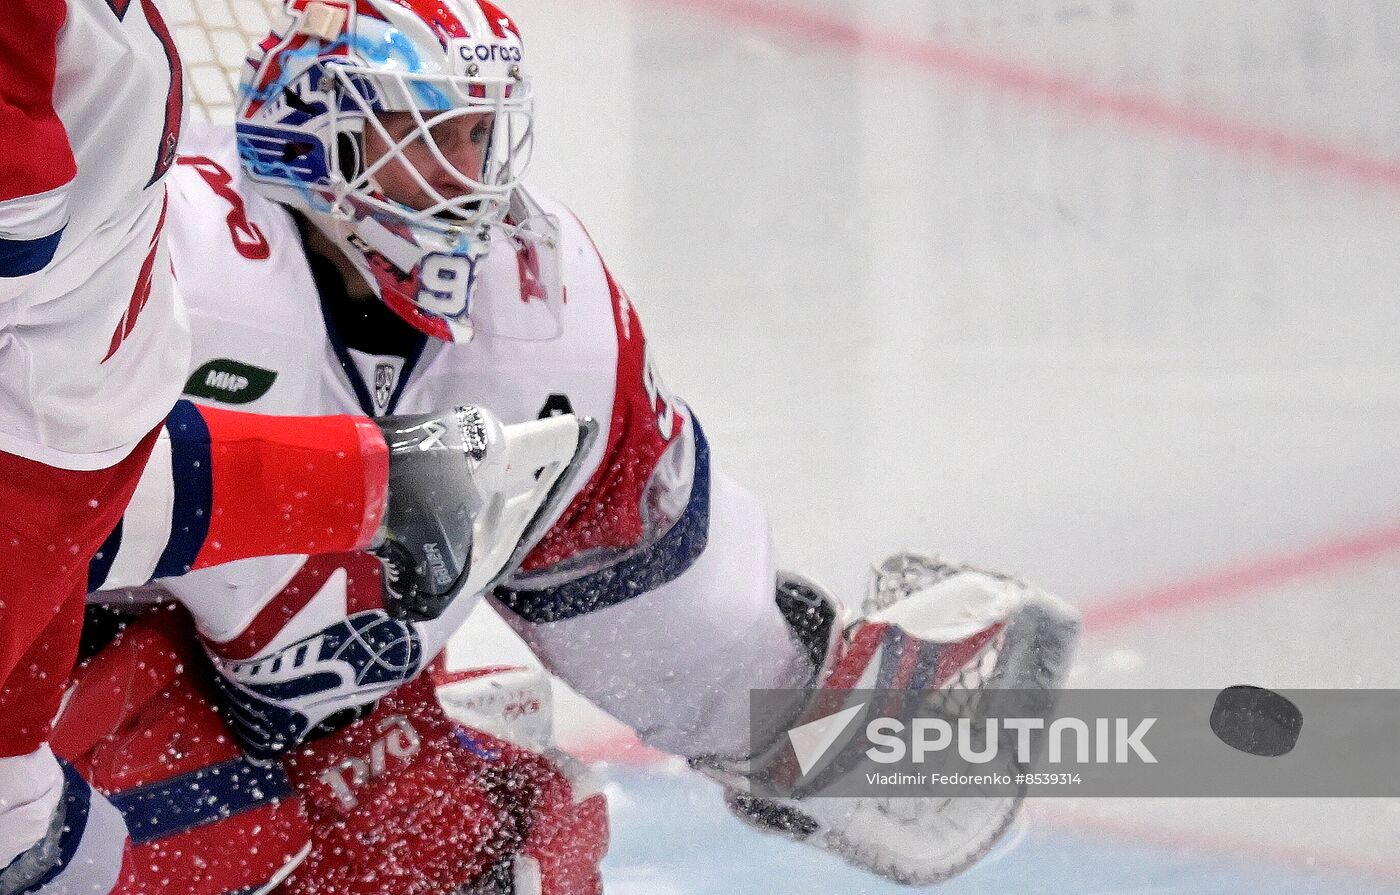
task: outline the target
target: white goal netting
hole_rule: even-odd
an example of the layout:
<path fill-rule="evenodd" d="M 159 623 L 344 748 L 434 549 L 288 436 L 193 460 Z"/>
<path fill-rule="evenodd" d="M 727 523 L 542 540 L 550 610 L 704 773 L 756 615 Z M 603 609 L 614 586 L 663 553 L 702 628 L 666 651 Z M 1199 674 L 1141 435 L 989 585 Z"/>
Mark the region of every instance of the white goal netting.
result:
<path fill-rule="evenodd" d="M 169 0 L 166 4 L 170 24 L 186 70 L 191 119 L 230 123 L 236 104 L 239 78 L 248 49 L 270 31 L 273 23 L 284 20 L 281 0 Z"/>

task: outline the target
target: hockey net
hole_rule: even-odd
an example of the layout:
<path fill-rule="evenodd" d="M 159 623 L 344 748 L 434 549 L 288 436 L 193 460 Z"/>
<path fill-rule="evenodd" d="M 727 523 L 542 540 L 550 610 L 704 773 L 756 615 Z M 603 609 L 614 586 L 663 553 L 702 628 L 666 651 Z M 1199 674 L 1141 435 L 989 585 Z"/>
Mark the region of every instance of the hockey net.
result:
<path fill-rule="evenodd" d="M 166 10 L 185 69 L 191 120 L 231 123 L 236 108 L 240 75 L 249 48 L 266 36 L 275 24 L 285 20 L 281 0 L 168 0 Z"/>

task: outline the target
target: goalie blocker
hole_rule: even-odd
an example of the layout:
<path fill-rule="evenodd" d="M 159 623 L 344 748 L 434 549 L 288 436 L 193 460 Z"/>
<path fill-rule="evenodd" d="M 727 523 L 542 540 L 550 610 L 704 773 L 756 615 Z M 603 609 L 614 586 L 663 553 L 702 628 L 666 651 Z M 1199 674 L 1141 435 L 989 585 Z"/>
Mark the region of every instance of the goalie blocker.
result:
<path fill-rule="evenodd" d="M 785 731 L 833 713 L 850 689 L 962 690 L 971 694 L 991 690 L 1044 690 L 1051 701 L 1064 679 L 1079 633 L 1079 614 L 1064 602 L 1017 579 L 923 555 L 906 553 L 890 557 L 873 570 L 862 618 L 846 625 L 839 602 L 813 582 L 785 572 L 778 575 L 776 601 L 795 638 L 807 647 L 814 667 L 812 688 L 788 718 L 773 719 L 775 726 L 755 739 L 772 744 L 741 761 L 717 756 L 692 759 L 693 765 L 725 785 L 728 808 L 753 827 L 817 845 L 858 867 L 903 884 L 928 885 L 946 880 L 981 861 L 1008 830 L 1023 800 L 1023 789 L 1010 796 L 937 798 L 838 798 L 809 794 L 780 799 L 751 795 L 749 781 L 797 778 Z"/>
<path fill-rule="evenodd" d="M 470 596 L 490 591 L 521 564 L 526 554 L 544 534 L 599 430 L 593 420 L 566 414 L 505 426 L 484 407 L 460 406 L 445 414 L 393 416 L 377 420 L 389 449 L 389 501 L 385 513 L 383 536 L 374 551 L 385 564 L 385 609 L 393 618 L 425 622 L 439 617 L 459 594 Z"/>

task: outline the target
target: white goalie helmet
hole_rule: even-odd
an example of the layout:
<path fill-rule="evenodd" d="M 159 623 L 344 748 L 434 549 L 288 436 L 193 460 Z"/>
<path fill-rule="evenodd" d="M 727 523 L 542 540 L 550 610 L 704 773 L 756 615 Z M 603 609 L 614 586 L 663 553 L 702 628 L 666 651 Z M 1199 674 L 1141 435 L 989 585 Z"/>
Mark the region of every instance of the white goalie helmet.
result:
<path fill-rule="evenodd" d="M 245 67 L 236 126 L 241 163 L 261 193 L 299 210 L 343 251 L 382 300 L 407 322 L 436 339 L 463 342 L 484 331 L 517 338 L 548 338 L 558 334 L 557 221 L 541 212 L 519 186 L 533 142 L 533 97 L 521 39 L 514 22 L 489 0 L 287 0 L 288 24 L 270 34 L 251 52 Z M 491 252 L 511 251 L 526 311 L 494 316 L 475 309 L 475 289 Z"/>

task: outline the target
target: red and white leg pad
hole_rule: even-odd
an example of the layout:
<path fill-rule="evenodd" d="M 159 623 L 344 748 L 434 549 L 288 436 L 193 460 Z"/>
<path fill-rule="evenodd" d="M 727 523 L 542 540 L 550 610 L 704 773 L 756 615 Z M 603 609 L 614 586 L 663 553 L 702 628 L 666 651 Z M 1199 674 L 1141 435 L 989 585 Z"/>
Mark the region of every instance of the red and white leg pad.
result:
<path fill-rule="evenodd" d="M 217 895 L 266 889 L 306 852 L 310 836 L 308 821 L 280 766 L 255 764 L 246 759 L 213 705 L 214 693 L 187 614 L 162 608 L 130 624 L 119 636 L 80 668 L 53 730 L 54 749 L 111 801 L 94 794 L 93 805 L 106 805 L 131 835 L 130 853 L 116 892 L 120 895 Z"/>
<path fill-rule="evenodd" d="M 344 729 L 293 752 L 284 763 L 312 819 L 312 853 L 277 891 L 283 895 L 308 895 L 330 891 L 352 895 L 400 891 L 529 895 L 600 895 L 599 863 L 607 848 L 608 832 L 604 799 L 570 760 L 556 753 L 544 754 L 448 716 L 438 699 L 438 684 L 443 681 L 447 705 L 473 704 L 471 719 L 486 723 L 494 714 L 508 731 L 511 721 L 541 711 L 540 684 L 510 668 L 455 677 L 438 667 L 391 694 L 370 715 Z M 467 683 L 492 697 L 473 701 L 463 689 Z"/>
<path fill-rule="evenodd" d="M 94 805 L 89 830 L 116 829 L 115 854 L 98 861 L 96 838 L 75 851 L 74 867 L 108 868 L 107 886 L 52 890 L 106 895 L 115 882 L 118 895 L 214 895 L 253 891 L 292 895 L 401 892 L 536 895 L 599 895 L 599 865 L 609 839 L 603 798 L 582 769 L 566 758 L 526 748 L 448 717 L 437 700 L 437 674 L 425 674 L 385 698 L 365 718 L 289 752 L 281 762 L 250 762 L 213 707 L 210 679 L 185 612 L 162 609 L 134 622 L 81 669 L 54 731 L 55 750 L 74 764 L 66 773 Z M 501 673 L 466 676 L 505 698 L 476 701 L 479 716 L 497 713 L 505 730 L 519 716 L 548 710 L 535 695 L 547 681 Z M 120 881 L 115 878 L 127 826 L 134 841 Z M 26 800 L 40 810 L 55 800 L 41 786 Z M 110 795 L 111 803 L 87 789 L 78 772 Z"/>

